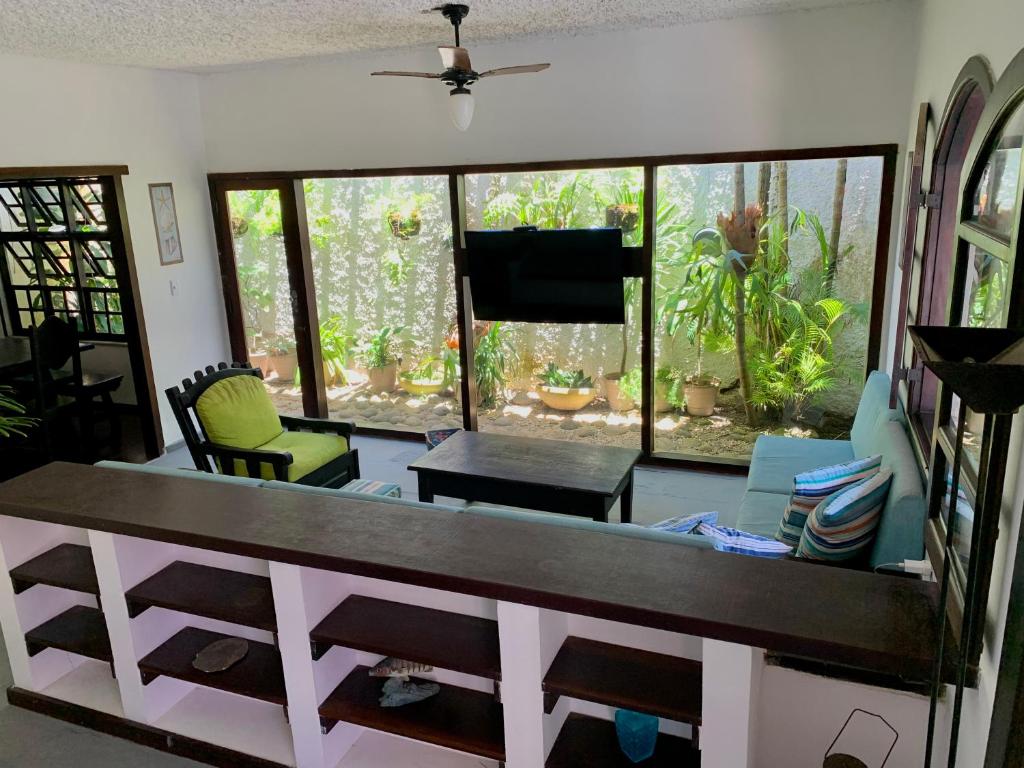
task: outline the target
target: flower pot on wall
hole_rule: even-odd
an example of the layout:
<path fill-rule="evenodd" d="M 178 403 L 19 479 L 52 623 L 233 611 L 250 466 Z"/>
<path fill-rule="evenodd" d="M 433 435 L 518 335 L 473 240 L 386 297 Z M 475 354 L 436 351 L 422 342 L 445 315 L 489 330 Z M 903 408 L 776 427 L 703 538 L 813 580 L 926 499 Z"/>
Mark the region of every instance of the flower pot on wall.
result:
<path fill-rule="evenodd" d="M 543 403 L 554 410 L 565 411 L 577 411 L 589 404 L 597 397 L 597 390 L 593 388 L 576 388 L 556 387 L 545 385 L 537 385 L 537 392 Z"/>
<path fill-rule="evenodd" d="M 627 411 L 632 410 L 635 406 L 635 402 L 632 397 L 625 394 L 621 388 L 620 383 L 623 373 L 612 373 L 604 376 L 605 388 L 605 396 L 608 402 L 610 408 L 614 411 Z"/>
<path fill-rule="evenodd" d="M 268 365 L 276 374 L 278 379 L 284 381 L 294 381 L 297 368 L 297 357 L 296 352 L 291 351 L 283 354 L 271 354 L 269 357 Z"/>
<path fill-rule="evenodd" d="M 414 237 L 420 233 L 422 223 L 421 214 L 416 210 L 407 216 L 403 216 L 399 211 L 393 211 L 388 214 L 387 218 L 393 236 L 403 240 Z"/>
<path fill-rule="evenodd" d="M 709 416 L 713 414 L 716 403 L 721 381 L 714 377 L 697 377 L 691 376 L 686 379 L 684 387 L 685 404 L 686 412 L 693 416 Z"/>
<path fill-rule="evenodd" d="M 389 392 L 394 391 L 396 384 L 398 363 L 394 362 L 385 367 L 375 368 L 369 368 L 367 372 L 371 391 L 378 393 Z"/>
<path fill-rule="evenodd" d="M 606 226 L 613 228 L 620 228 L 624 234 L 635 232 L 639 223 L 639 204 L 615 204 L 607 206 L 605 212 L 606 222 Z"/>

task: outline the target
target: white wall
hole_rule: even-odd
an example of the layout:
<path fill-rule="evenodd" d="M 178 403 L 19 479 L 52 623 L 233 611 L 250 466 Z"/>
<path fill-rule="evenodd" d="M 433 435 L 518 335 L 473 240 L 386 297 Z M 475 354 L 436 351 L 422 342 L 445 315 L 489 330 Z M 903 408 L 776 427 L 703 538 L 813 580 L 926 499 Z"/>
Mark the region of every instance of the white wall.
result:
<path fill-rule="evenodd" d="M 1024 46 L 1024 5 L 1018 0 L 926 0 L 922 8 L 919 49 L 912 101 L 905 106 L 904 116 L 909 122 L 904 134 L 912 144 L 916 127 L 917 104 L 929 101 L 936 122 L 940 119 L 950 90 L 961 67 L 973 55 L 980 54 L 987 58 L 997 79 L 1009 62 Z M 958 765 L 982 765 L 987 738 L 1011 574 L 1007 562 L 1011 565 L 1024 503 L 1024 466 L 1021 461 L 1022 438 L 1020 421 L 1018 417 L 1008 459 L 1008 470 L 989 608 L 989 619 L 979 690 L 966 693 Z"/>
<path fill-rule="evenodd" d="M 228 346 L 207 186 L 197 76 L 91 65 L 0 54 L 0 101 L 4 106 L 0 129 L 0 167 L 123 164 L 130 169 L 124 183 L 128 214 L 166 442 L 180 438 L 161 392 L 198 367 L 227 358 Z M 184 264 L 163 267 L 159 264 L 147 184 L 170 181 L 174 186 Z M 178 291 L 172 298 L 168 282 L 176 282 Z"/>
<path fill-rule="evenodd" d="M 374 69 L 440 70 L 439 56 L 431 47 L 251 68 L 203 77 L 201 90 L 208 162 L 213 171 L 323 169 L 558 159 L 902 142 L 915 52 L 916 2 L 897 2 L 793 13 L 677 27 L 574 37 L 517 40 L 502 44 L 474 45 L 469 21 L 463 31 L 477 69 L 547 61 L 553 68 L 540 74 L 496 78 L 475 84 L 476 114 L 470 131 L 460 135 L 448 121 L 445 86 L 428 80 L 369 77 Z M 448 31 L 438 26 L 438 43 L 447 43 Z"/>

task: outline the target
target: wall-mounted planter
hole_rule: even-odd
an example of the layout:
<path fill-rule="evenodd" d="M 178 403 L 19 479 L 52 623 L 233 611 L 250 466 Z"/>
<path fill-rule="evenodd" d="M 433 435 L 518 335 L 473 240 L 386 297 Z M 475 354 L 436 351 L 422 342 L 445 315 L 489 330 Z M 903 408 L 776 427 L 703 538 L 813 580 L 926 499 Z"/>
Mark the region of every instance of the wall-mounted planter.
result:
<path fill-rule="evenodd" d="M 405 240 L 416 236 L 420 233 L 422 222 L 419 212 L 414 212 L 405 217 L 399 211 L 393 211 L 388 214 L 387 219 L 393 236 L 397 238 Z"/>
<path fill-rule="evenodd" d="M 606 222 L 606 226 L 613 228 L 619 228 L 626 234 L 634 232 L 637 228 L 639 223 L 639 208 L 638 204 L 616 204 L 607 206 L 605 212 Z"/>
<path fill-rule="evenodd" d="M 554 387 L 546 385 L 538 385 L 537 390 L 539 397 L 549 408 L 562 411 L 577 411 L 591 403 L 597 397 L 597 390 L 593 388 L 576 388 Z"/>

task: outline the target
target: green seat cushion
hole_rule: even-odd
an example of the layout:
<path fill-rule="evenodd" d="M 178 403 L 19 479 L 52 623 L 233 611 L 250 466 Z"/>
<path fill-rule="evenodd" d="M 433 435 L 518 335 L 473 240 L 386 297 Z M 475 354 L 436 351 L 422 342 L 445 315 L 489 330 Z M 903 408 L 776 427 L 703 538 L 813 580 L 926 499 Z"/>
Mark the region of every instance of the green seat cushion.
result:
<path fill-rule="evenodd" d="M 792 492 L 795 475 L 826 466 L 844 463 L 855 459 L 851 441 L 762 435 L 757 439 L 752 456 L 747 485 L 747 490 L 788 495 Z"/>
<path fill-rule="evenodd" d="M 235 375 L 217 382 L 199 397 L 196 403 L 197 415 L 210 442 L 237 448 L 248 449 L 261 447 L 281 435 L 283 430 L 279 417 L 261 379 L 251 375 Z"/>
<path fill-rule="evenodd" d="M 269 441 L 256 447 L 261 450 L 292 453 L 293 463 L 288 466 L 288 480 L 294 482 L 313 472 L 331 461 L 348 452 L 349 446 L 346 438 L 338 435 L 291 431 L 284 431 Z M 271 465 L 263 464 L 261 468 L 261 476 L 266 480 L 275 480 Z M 235 460 L 236 475 L 247 475 L 246 467 L 242 461 Z"/>
<path fill-rule="evenodd" d="M 735 527 L 745 532 L 763 536 L 773 537 L 777 532 L 785 510 L 790 498 L 788 493 L 772 493 L 757 491 L 747 491 L 741 504 Z"/>

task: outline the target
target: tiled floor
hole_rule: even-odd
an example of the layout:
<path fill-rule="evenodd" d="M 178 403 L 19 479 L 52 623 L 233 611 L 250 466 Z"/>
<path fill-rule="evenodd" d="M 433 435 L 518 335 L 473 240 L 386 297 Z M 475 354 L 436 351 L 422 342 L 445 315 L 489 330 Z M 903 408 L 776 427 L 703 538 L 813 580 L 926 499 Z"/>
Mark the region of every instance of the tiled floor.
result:
<path fill-rule="evenodd" d="M 199 764 L 9 706 L 3 697 L 0 701 L 0 768 L 172 768 L 185 768 Z M 681 471 L 642 468 L 637 470 L 634 503 L 634 521 L 647 524 L 686 511 L 720 510 L 722 523 L 732 524 L 735 520 L 746 478 Z M 404 497 L 416 498 L 415 475 L 405 467 L 425 451 L 425 446 L 415 443 L 357 436 L 353 444 L 360 452 L 362 475 L 367 478 L 396 481 L 402 485 Z M 187 451 L 177 449 L 158 459 L 157 463 L 174 466 L 192 466 Z M 0 688 L 5 690 L 11 683 L 5 648 L 0 642 Z"/>

